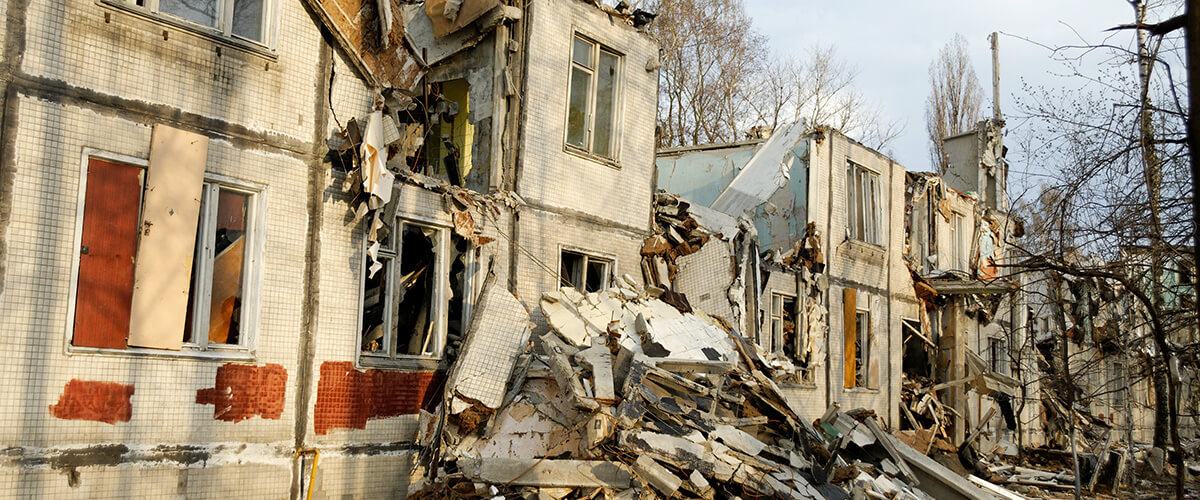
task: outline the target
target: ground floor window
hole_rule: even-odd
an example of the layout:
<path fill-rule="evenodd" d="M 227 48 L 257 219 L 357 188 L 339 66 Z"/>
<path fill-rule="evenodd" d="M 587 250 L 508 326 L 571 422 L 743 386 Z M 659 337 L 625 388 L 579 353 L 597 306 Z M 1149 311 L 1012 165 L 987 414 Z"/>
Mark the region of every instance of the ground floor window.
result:
<path fill-rule="evenodd" d="M 575 251 L 562 250 L 560 254 L 560 287 L 573 287 L 584 293 L 597 292 L 606 289 L 609 284 L 613 267 L 612 259 Z"/>

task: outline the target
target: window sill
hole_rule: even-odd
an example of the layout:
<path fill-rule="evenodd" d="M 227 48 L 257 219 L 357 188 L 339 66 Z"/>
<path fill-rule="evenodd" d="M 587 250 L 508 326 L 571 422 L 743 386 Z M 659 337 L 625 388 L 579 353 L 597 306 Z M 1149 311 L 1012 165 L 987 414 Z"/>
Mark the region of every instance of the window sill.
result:
<path fill-rule="evenodd" d="M 256 361 L 256 354 L 248 349 L 209 350 L 203 351 L 185 348 L 177 351 L 142 348 L 115 349 L 107 348 L 77 347 L 68 345 L 66 352 L 68 356 L 83 355 L 93 355 L 127 357 L 135 358 L 186 359 L 217 361 Z"/>
<path fill-rule="evenodd" d="M 853 239 L 848 239 L 849 244 L 847 248 L 847 252 L 861 257 L 865 260 L 882 264 L 886 259 L 887 250 L 885 247 L 859 240 Z"/>
<path fill-rule="evenodd" d="M 446 368 L 441 357 L 425 357 L 411 356 L 392 359 L 390 358 L 367 356 L 369 355 L 360 355 L 357 360 L 356 368 L 363 369 L 381 369 L 415 371 L 435 371 Z"/>
<path fill-rule="evenodd" d="M 785 383 L 783 384 L 779 384 L 781 388 L 786 389 L 816 390 L 818 386 L 814 383 L 810 383 L 794 384 Z"/>
<path fill-rule="evenodd" d="M 197 24 L 170 16 L 150 11 L 144 8 L 122 2 L 118 0 L 96 0 L 100 6 L 121 12 L 167 27 L 178 29 L 189 33 L 271 61 L 277 60 L 277 52 L 273 49 L 258 43 L 229 36 L 213 28 Z"/>
<path fill-rule="evenodd" d="M 874 394 L 879 394 L 881 390 L 877 389 L 859 387 L 853 388 L 844 388 L 842 393 Z"/>
<path fill-rule="evenodd" d="M 564 152 L 573 156 L 604 165 L 617 170 L 621 170 L 622 168 L 619 162 L 613 159 L 594 154 L 570 145 L 564 144 Z"/>

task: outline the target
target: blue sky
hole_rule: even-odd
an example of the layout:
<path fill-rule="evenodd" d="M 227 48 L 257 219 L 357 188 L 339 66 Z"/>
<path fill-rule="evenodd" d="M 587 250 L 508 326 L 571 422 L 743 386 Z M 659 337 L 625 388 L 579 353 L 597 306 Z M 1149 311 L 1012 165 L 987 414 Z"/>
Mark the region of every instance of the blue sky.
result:
<path fill-rule="evenodd" d="M 884 150 L 910 170 L 929 170 L 928 150 L 924 119 L 924 105 L 928 92 L 928 66 L 944 44 L 958 32 L 965 36 L 980 84 L 984 87 L 986 113 L 991 114 L 991 58 L 987 36 L 994 31 L 1000 32 L 1001 107 L 1011 126 L 1020 126 L 1013 98 L 1022 93 L 1022 82 L 1061 88 L 1067 82 L 1057 75 L 1063 67 L 1049 58 L 1049 50 L 1021 38 L 1052 46 L 1098 42 L 1111 35 L 1102 32 L 1109 27 L 1132 21 L 1133 10 L 1125 0 L 913 1 L 886 1 L 816 2 L 805 0 L 743 0 L 757 30 L 769 37 L 772 53 L 801 55 L 813 43 L 835 44 L 839 58 L 858 69 L 857 86 L 868 100 L 882 107 L 885 116 L 907 122 L 903 134 Z M 1124 46 L 1129 34 L 1124 34 L 1119 41 Z M 1014 171 L 1025 167 L 1014 165 Z"/>

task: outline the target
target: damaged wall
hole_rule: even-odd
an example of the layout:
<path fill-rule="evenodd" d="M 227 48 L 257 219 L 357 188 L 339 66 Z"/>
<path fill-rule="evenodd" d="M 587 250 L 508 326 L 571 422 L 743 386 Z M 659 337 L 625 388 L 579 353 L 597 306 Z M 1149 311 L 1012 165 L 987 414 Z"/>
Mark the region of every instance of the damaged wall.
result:
<path fill-rule="evenodd" d="M 656 166 L 657 176 L 656 188 L 678 195 L 694 203 L 710 207 L 721 192 L 734 178 L 754 155 L 764 141 L 756 139 L 737 143 L 695 146 L 657 150 Z"/>

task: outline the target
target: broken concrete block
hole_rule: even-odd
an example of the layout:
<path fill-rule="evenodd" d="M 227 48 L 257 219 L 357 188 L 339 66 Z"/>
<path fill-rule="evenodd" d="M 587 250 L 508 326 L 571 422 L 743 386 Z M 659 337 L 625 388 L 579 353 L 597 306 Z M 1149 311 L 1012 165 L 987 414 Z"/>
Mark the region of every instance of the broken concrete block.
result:
<path fill-rule="evenodd" d="M 668 497 L 673 496 L 682 484 L 682 480 L 648 455 L 642 454 L 636 461 L 633 467 L 636 474 L 650 485 Z"/>
<path fill-rule="evenodd" d="M 601 401 L 614 402 L 617 398 L 614 386 L 612 353 L 606 346 L 596 345 L 590 348 L 577 352 L 574 356 L 577 361 L 591 369 L 593 376 L 595 398 Z"/>
<path fill-rule="evenodd" d="M 632 476 L 622 464 L 615 462 L 599 461 L 487 458 L 489 459 L 461 459 L 457 462 L 464 477 L 470 480 L 494 484 L 504 484 L 546 487 L 584 487 L 629 488 Z"/>
<path fill-rule="evenodd" d="M 544 353 L 548 358 L 548 363 L 553 375 L 564 395 L 578 407 L 593 411 L 599 408 L 599 403 L 588 398 L 576 371 L 571 365 L 568 356 L 577 351 L 572 347 L 568 346 L 560 340 L 554 333 L 550 332 L 540 337 L 541 342 Z"/>
<path fill-rule="evenodd" d="M 767 445 L 747 433 L 731 426 L 727 425 L 720 425 L 710 435 L 710 439 L 719 439 L 731 448 L 741 451 L 752 456 L 758 455 Z"/>

